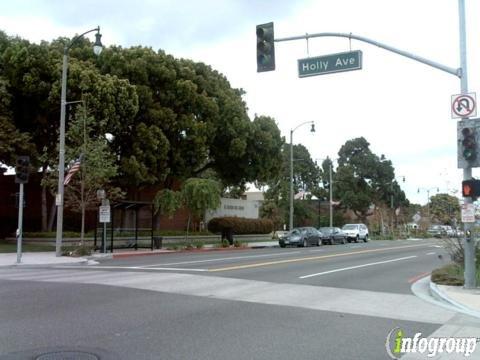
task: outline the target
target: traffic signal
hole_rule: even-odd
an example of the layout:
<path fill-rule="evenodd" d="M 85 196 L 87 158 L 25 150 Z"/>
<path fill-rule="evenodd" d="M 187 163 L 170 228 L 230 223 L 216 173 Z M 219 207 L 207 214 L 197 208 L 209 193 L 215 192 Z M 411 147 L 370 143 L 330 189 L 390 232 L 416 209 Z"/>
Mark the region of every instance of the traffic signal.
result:
<path fill-rule="evenodd" d="M 476 198 L 480 196 L 480 180 L 474 179 L 469 179 L 471 180 L 466 180 L 462 182 L 462 193 L 463 197 L 465 197 Z"/>
<path fill-rule="evenodd" d="M 15 174 L 16 174 L 15 178 L 15 182 L 21 184 L 27 183 L 28 181 L 29 173 L 30 161 L 29 156 L 18 156 L 16 161 Z"/>
<path fill-rule="evenodd" d="M 476 139 L 475 128 L 471 127 L 466 127 L 461 130 L 462 136 L 463 156 L 466 161 L 471 162 L 476 160 L 477 156 L 477 144 Z"/>
<path fill-rule="evenodd" d="M 457 158 L 458 168 L 463 169 L 480 167 L 480 151 L 479 147 L 480 141 L 480 119 L 463 119 L 457 122 Z"/>
<path fill-rule="evenodd" d="M 275 70 L 275 60 L 274 37 L 274 31 L 273 22 L 272 22 L 260 25 L 257 25 L 256 29 L 257 43 L 257 72 L 262 72 Z"/>

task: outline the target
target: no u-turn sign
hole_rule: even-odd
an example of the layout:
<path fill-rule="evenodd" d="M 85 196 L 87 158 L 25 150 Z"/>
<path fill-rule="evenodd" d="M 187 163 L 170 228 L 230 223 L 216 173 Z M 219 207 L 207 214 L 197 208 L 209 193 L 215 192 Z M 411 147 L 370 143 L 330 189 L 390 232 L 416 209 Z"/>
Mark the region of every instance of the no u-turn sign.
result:
<path fill-rule="evenodd" d="M 452 118 L 461 118 L 476 117 L 476 93 L 469 93 L 467 94 L 452 95 L 451 106 Z"/>

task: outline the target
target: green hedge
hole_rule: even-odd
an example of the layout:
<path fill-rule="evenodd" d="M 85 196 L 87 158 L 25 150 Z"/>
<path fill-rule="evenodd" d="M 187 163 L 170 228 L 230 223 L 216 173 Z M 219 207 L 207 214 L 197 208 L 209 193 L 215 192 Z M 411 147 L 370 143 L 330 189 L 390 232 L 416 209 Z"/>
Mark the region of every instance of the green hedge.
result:
<path fill-rule="evenodd" d="M 208 230 L 213 233 L 217 234 L 221 234 L 224 230 L 233 230 L 233 233 L 237 235 L 256 234 L 267 234 L 273 232 L 273 221 L 269 219 L 252 219 L 236 217 L 220 217 L 211 219 L 208 224 Z"/>

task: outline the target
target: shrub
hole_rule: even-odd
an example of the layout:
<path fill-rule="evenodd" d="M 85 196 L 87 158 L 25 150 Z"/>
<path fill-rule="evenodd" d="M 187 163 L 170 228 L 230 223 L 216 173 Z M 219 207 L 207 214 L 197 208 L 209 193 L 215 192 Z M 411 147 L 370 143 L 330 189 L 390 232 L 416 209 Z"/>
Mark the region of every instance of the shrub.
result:
<path fill-rule="evenodd" d="M 75 257 L 88 256 L 92 254 L 93 250 L 93 248 L 89 246 L 83 245 L 74 246 L 76 245 L 72 246 L 64 246 L 61 248 L 61 252 L 63 256 L 70 256 Z"/>
<path fill-rule="evenodd" d="M 204 242 L 202 241 L 196 241 L 198 242 L 194 242 L 193 245 L 196 249 L 202 249 L 204 246 Z"/>
<path fill-rule="evenodd" d="M 462 273 L 462 269 L 459 265 L 455 264 L 450 264 L 432 271 L 431 278 L 432 282 L 443 285 L 460 286 L 464 284 L 463 274 Z"/>
<path fill-rule="evenodd" d="M 273 224 L 272 220 L 268 219 L 251 219 L 236 217 L 220 217 L 211 219 L 208 224 L 208 230 L 214 233 L 219 234 L 223 233 L 228 230 L 232 230 L 234 234 L 242 235 L 243 234 L 267 234 L 273 232 Z"/>
<path fill-rule="evenodd" d="M 248 246 L 244 243 L 238 240 L 235 240 L 233 245 L 234 245 L 235 248 L 244 248 Z"/>

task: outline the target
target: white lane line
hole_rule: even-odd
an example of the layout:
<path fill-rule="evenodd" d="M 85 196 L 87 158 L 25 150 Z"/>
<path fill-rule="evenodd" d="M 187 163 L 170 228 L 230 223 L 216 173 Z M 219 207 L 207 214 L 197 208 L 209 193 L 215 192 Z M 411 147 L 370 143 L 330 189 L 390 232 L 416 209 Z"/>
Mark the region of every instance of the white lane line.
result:
<path fill-rule="evenodd" d="M 434 255 L 437 253 L 435 252 L 428 252 L 430 253 L 426 253 L 426 255 Z"/>
<path fill-rule="evenodd" d="M 415 256 L 411 256 L 394 259 L 383 261 L 371 263 L 360 265 L 349 267 L 337 269 L 332 270 L 313 274 L 302 276 L 298 278 L 303 279 L 304 279 L 317 276 L 329 274 L 337 272 L 345 271 L 360 268 L 377 265 L 389 263 L 404 260 L 415 258 L 417 257 L 416 254 Z"/>
<path fill-rule="evenodd" d="M 205 260 L 185 261 L 181 262 L 167 263 L 148 265 L 144 265 L 138 268 L 145 268 L 161 266 L 183 265 L 190 264 L 206 263 L 210 262 L 223 261 L 243 259 L 259 258 L 264 257 L 269 257 L 287 255 L 300 253 L 300 251 L 292 251 L 290 252 L 283 252 L 275 254 L 252 255 L 248 256 L 242 256 L 230 257 L 210 259 Z"/>

